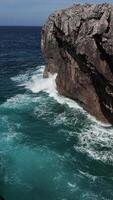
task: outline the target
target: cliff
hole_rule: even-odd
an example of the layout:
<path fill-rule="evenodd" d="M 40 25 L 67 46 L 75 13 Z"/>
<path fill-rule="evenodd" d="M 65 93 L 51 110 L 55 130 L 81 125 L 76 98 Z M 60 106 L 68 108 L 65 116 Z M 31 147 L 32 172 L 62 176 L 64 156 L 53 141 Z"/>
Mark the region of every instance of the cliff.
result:
<path fill-rule="evenodd" d="M 92 115 L 94 116 L 99 120 L 106 123 L 108 122 L 113 123 L 113 6 L 109 4 L 105 4 L 91 5 L 87 4 L 83 5 L 73 5 L 72 7 L 56 12 L 49 17 L 47 22 L 44 26 L 42 32 L 42 40 L 41 42 L 45 60 L 46 65 L 44 73 L 44 77 L 48 77 L 48 73 L 57 73 L 56 84 L 57 84 L 57 88 L 60 94 L 75 100 L 79 102 L 83 107 L 86 110 Z"/>

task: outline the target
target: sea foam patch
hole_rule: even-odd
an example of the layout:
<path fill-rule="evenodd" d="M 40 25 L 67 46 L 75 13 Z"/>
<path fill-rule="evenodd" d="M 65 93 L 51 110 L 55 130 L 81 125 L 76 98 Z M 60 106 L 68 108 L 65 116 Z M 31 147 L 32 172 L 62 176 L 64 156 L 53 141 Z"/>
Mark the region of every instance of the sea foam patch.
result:
<path fill-rule="evenodd" d="M 96 123 L 92 124 L 85 130 L 79 134 L 79 142 L 77 146 L 74 146 L 75 150 L 80 151 L 84 153 L 88 153 L 88 155 L 94 159 L 103 161 L 104 162 L 113 163 L 113 131 L 112 127 L 103 127 Z"/>
<path fill-rule="evenodd" d="M 50 73 L 48 78 L 43 78 L 43 73 L 45 66 L 43 65 L 41 66 L 37 66 L 37 68 L 36 69 L 32 71 L 28 71 L 24 74 L 21 74 L 15 77 L 10 78 L 14 81 L 17 82 L 19 86 L 22 86 L 31 91 L 34 93 L 38 93 L 42 91 L 46 92 L 50 95 L 49 96 L 54 98 L 58 103 L 62 104 L 66 104 L 71 108 L 79 109 L 82 112 L 92 121 L 99 124 L 101 126 L 109 127 L 110 126 L 109 124 L 105 124 L 100 122 L 96 120 L 96 118 L 92 116 L 88 113 L 76 102 L 75 101 L 60 95 L 58 93 L 56 85 L 56 78 L 57 74 L 52 75 Z"/>
<path fill-rule="evenodd" d="M 100 122 L 96 121 L 96 119 L 90 115 L 80 106 L 74 101 L 67 98 L 59 95 L 57 91 L 56 86 L 55 80 L 57 75 L 52 75 L 50 74 L 48 78 L 44 79 L 43 74 L 44 66 L 39 66 L 41 67 L 37 67 L 35 71 L 29 72 L 31 73 L 27 72 L 26 73 L 25 75 L 20 75 L 16 77 L 12 78 L 12 80 L 18 82 L 18 85 L 25 87 L 28 90 L 32 91 L 32 93 L 38 93 L 42 91 L 48 93 L 49 97 L 51 97 L 55 99 L 59 104 L 66 104 L 72 109 L 74 109 L 73 116 L 70 117 L 66 112 L 61 113 L 57 115 L 53 115 L 54 119 L 51 123 L 55 125 L 62 124 L 67 124 L 70 126 L 75 126 L 75 130 L 78 124 L 80 119 L 78 120 L 76 119 L 77 111 L 81 112 L 88 120 L 86 120 L 86 126 L 84 126 L 83 130 L 78 133 L 78 136 L 79 140 L 78 145 L 74 146 L 74 150 L 84 152 L 86 153 L 94 159 L 101 160 L 104 162 L 113 162 L 113 130 L 111 126 L 109 125 L 103 124 Z M 49 104 L 49 99 L 47 99 L 48 102 L 44 101 L 40 100 L 44 104 L 41 106 L 35 107 L 35 114 L 39 113 L 38 114 L 38 116 L 44 117 L 48 113 L 48 115 L 53 111 L 49 110 L 48 112 L 47 105 Z M 77 134 L 76 130 L 71 132 L 69 131 L 70 136 L 73 136 L 75 132 Z M 43 111 L 43 107 L 45 103 L 45 106 L 46 104 L 45 111 Z M 26 102 L 25 97 L 29 98 L 28 96 L 24 97 L 24 101 Z M 8 103 L 12 103 L 10 99 Z M 20 102 L 23 101 L 21 98 Z M 74 123 L 74 118 L 75 120 L 76 123 Z M 30 100 L 31 102 L 31 98 L 30 96 Z M 39 112 L 40 108 L 41 112 Z M 28 98 L 27 101 L 29 100 Z M 17 102 L 18 104 L 18 99 Z"/>

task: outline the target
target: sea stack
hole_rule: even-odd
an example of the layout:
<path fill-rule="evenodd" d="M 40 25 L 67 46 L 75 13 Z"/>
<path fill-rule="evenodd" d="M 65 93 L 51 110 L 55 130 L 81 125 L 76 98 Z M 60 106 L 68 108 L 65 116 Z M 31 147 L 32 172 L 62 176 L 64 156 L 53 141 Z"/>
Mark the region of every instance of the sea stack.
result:
<path fill-rule="evenodd" d="M 47 22 L 44 26 L 42 30 L 42 39 L 41 43 L 44 55 L 46 65 L 44 73 L 44 77 L 46 78 L 50 72 L 52 74 L 57 73 L 56 83 L 59 94 L 63 95 L 72 99 L 79 102 L 81 106 L 98 120 L 105 123 L 113 123 L 113 5 L 108 4 L 92 4 L 78 5 L 74 4 L 72 7 L 58 11 L 57 11 L 49 17 Z"/>

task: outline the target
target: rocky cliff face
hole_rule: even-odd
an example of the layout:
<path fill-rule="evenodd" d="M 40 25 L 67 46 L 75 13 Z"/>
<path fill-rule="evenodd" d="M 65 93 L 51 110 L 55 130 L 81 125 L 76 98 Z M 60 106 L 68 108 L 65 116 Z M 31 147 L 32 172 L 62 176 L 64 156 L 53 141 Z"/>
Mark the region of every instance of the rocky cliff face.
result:
<path fill-rule="evenodd" d="M 44 26 L 42 32 L 42 47 L 44 54 L 46 65 L 44 73 L 44 77 L 47 77 L 49 72 L 53 74 L 58 73 L 56 81 L 59 93 L 75 100 L 79 102 L 89 113 L 93 115 L 99 120 L 103 122 L 108 122 L 113 123 L 113 6 L 108 4 L 104 4 L 94 5 L 84 4 L 86 5 L 74 5 L 70 8 L 55 12 L 54 14 L 50 16 L 47 22 Z"/>

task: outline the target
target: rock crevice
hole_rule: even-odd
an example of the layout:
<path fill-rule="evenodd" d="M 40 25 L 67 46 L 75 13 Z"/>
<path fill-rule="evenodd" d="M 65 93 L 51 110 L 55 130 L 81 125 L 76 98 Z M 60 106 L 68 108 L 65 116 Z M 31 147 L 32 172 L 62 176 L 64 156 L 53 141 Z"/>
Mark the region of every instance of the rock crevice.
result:
<path fill-rule="evenodd" d="M 99 120 L 106 123 L 113 123 L 113 6 L 109 4 L 100 4 L 96 5 L 92 4 L 88 4 L 82 5 L 78 4 L 66 9 L 56 12 L 49 17 L 47 22 L 44 26 L 42 32 L 42 47 L 45 59 L 46 66 L 44 73 L 44 77 L 47 77 L 49 72 L 53 74 L 57 73 L 56 83 L 59 93 L 75 100 L 79 102 L 89 113 L 93 115 Z"/>

